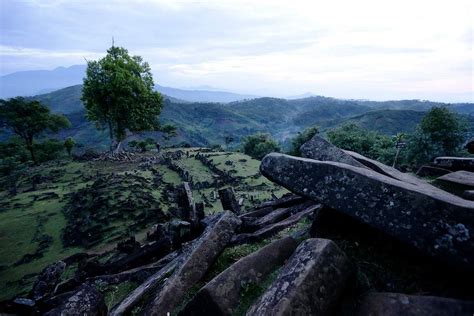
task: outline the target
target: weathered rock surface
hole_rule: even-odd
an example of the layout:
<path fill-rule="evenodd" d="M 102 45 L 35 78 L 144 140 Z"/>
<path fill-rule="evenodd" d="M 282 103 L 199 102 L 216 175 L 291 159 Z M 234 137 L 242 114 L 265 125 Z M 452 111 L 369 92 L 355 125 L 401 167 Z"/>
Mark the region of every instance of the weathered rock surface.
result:
<path fill-rule="evenodd" d="M 369 293 L 362 298 L 357 314 L 361 316 L 443 316 L 447 315 L 466 316 L 472 316 L 474 312 L 474 301 L 465 301 L 448 298 L 429 296 L 422 296 L 408 295 L 396 293 Z"/>
<path fill-rule="evenodd" d="M 126 296 L 118 305 L 113 308 L 109 315 L 123 315 L 129 313 L 145 295 L 156 289 L 159 284 L 176 268 L 178 261 L 178 257 L 167 264 L 154 274 L 151 276 L 143 283 Z"/>
<path fill-rule="evenodd" d="M 257 212 L 261 209 L 270 207 L 274 209 L 279 208 L 289 207 L 300 203 L 304 201 L 306 198 L 293 194 L 287 194 L 281 198 L 265 202 L 255 207 L 255 212 Z M 261 215 L 256 215 L 259 216 Z"/>
<path fill-rule="evenodd" d="M 417 176 L 424 177 L 437 177 L 442 176 L 451 172 L 450 170 L 442 168 L 430 166 L 428 165 L 424 165 L 420 167 L 416 173 Z"/>
<path fill-rule="evenodd" d="M 177 199 L 178 209 L 180 214 L 180 218 L 186 221 L 193 221 L 195 218 L 195 206 L 193 201 L 192 192 L 188 182 L 184 182 L 177 187 Z"/>
<path fill-rule="evenodd" d="M 350 273 L 349 263 L 345 255 L 332 241 L 324 239 L 308 239 L 299 245 L 274 282 L 249 310 L 246 315 L 327 315 L 335 306 L 343 290 Z"/>
<path fill-rule="evenodd" d="M 31 293 L 31 297 L 35 300 L 39 300 L 53 293 L 56 286 L 59 283 L 61 276 L 65 270 L 67 264 L 62 261 L 59 261 L 46 266 L 39 275 L 34 285 Z"/>
<path fill-rule="evenodd" d="M 457 171 L 442 176 L 437 178 L 437 180 L 438 180 L 459 185 L 466 186 L 464 187 L 474 188 L 474 172 L 462 171 Z"/>
<path fill-rule="evenodd" d="M 347 214 L 417 248 L 426 254 L 437 257 L 441 260 L 464 269 L 474 270 L 474 203 L 430 186 L 415 185 L 388 177 L 373 171 L 335 162 L 319 161 L 273 153 L 266 156 L 263 160 L 260 168 L 263 175 L 293 192 L 311 198 L 339 211 Z"/>
<path fill-rule="evenodd" d="M 220 253 L 229 242 L 234 234 L 241 221 L 233 212 L 226 211 L 212 224 L 208 226 L 200 238 L 195 243 L 187 256 L 184 256 L 182 261 L 179 265 L 179 267 L 165 283 L 160 291 L 159 290 L 147 308 L 146 314 L 153 315 L 165 315 L 169 312 L 173 312 L 177 306 L 181 303 L 187 291 L 197 282 L 201 279 Z"/>
<path fill-rule="evenodd" d="M 297 243 L 292 237 L 287 237 L 282 239 L 275 241 L 256 252 L 241 259 L 221 273 L 201 289 L 183 311 L 181 315 L 232 315 L 239 303 L 241 293 L 244 287 L 248 284 L 254 284 L 260 282 L 270 273 L 285 261 L 293 252 L 297 248 Z"/>
<path fill-rule="evenodd" d="M 349 154 L 343 150 L 333 145 L 329 142 L 321 137 L 317 135 L 305 143 L 300 147 L 300 151 L 303 157 L 323 161 L 335 161 L 362 168 L 366 168 L 366 166 L 358 161 Z"/>
<path fill-rule="evenodd" d="M 236 199 L 234 189 L 231 187 L 230 187 L 218 190 L 218 193 L 222 204 L 223 210 L 227 210 L 231 211 L 236 214 L 240 214 L 240 207 L 237 200 Z"/>
<path fill-rule="evenodd" d="M 232 238 L 231 244 L 235 245 L 249 243 L 258 242 L 263 240 L 274 235 L 280 231 L 286 228 L 296 224 L 301 220 L 307 216 L 309 216 L 321 208 L 321 204 L 312 204 L 312 205 L 301 211 L 292 215 L 286 219 L 282 221 L 264 227 L 252 233 L 243 233 L 236 235 Z"/>
<path fill-rule="evenodd" d="M 462 170 L 474 172 L 474 158 L 451 157 L 437 157 L 434 161 L 434 165 L 438 167 L 445 168 L 453 171 L 457 171 Z"/>
<path fill-rule="evenodd" d="M 49 316 L 58 315 L 107 315 L 107 307 L 105 303 L 103 295 L 97 290 L 94 287 L 84 283 L 81 287 L 58 307 L 44 314 Z"/>
<path fill-rule="evenodd" d="M 251 222 L 249 222 L 241 229 L 247 231 L 254 231 L 283 220 L 288 217 L 306 209 L 315 203 L 311 201 L 308 201 L 301 204 L 286 208 L 277 209 L 266 215 Z"/>
<path fill-rule="evenodd" d="M 464 191 L 464 192 L 462 196 L 463 198 L 469 200 L 474 201 L 474 190 L 468 190 Z"/>

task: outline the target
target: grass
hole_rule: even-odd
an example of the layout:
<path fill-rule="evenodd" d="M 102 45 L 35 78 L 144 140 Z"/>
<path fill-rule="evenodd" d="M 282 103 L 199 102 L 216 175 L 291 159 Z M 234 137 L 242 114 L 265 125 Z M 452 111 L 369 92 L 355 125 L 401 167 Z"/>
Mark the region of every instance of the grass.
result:
<path fill-rule="evenodd" d="M 0 300 L 7 299 L 29 290 L 34 279 L 32 274 L 39 273 L 45 266 L 80 251 L 98 251 L 109 248 L 115 244 L 120 236 L 129 234 L 128 226 L 134 223 L 127 219 L 112 223 L 115 228 L 106 234 L 99 244 L 90 249 L 85 249 L 78 247 L 64 247 L 61 238 L 67 220 L 62 211 L 71 193 L 92 185 L 97 174 L 105 175 L 113 173 L 123 175 L 131 173 L 151 181 L 155 178 L 151 171 L 138 168 L 138 163 L 118 163 L 106 161 L 98 161 L 82 162 L 66 160 L 59 160 L 46 163 L 29 169 L 26 175 L 20 181 L 18 194 L 14 197 L 7 196 L 7 191 L 0 191 L 1 208 L 0 213 Z M 255 195 L 255 203 L 270 198 L 273 191 L 277 196 L 287 192 L 260 176 L 258 170 L 259 162 L 241 153 L 230 153 L 220 152 L 212 156 L 223 170 L 236 170 L 234 175 L 242 180 L 234 187 L 238 198 L 247 194 L 243 209 L 251 207 L 249 195 Z M 212 181 L 212 172 L 199 161 L 194 158 L 183 155 L 181 159 L 174 161 L 189 171 L 195 181 Z M 38 248 L 38 242 L 32 240 L 38 228 L 38 217 L 44 218 L 41 228 L 41 233 L 52 237 L 52 241 L 41 257 L 31 262 L 18 265 L 13 265 L 26 254 L 33 254 Z M 164 184 L 154 187 L 151 193 L 158 201 L 162 196 L 165 183 L 179 185 L 182 181 L 178 174 L 163 165 L 153 165 L 162 176 Z M 219 199 L 212 199 L 212 191 L 217 191 L 218 187 L 193 191 L 194 201 L 204 201 L 203 194 L 212 205 L 205 208 L 206 213 L 219 212 L 222 208 Z M 43 180 L 34 191 L 29 191 L 32 186 L 30 176 L 39 175 Z M 126 199 L 131 191 L 138 188 L 132 187 L 121 192 L 120 197 L 107 196 L 108 199 Z M 181 150 L 194 155 L 200 148 L 180 149 L 166 149 L 170 151 Z M 141 240 L 146 235 L 147 227 L 133 233 Z M 41 200 L 41 196 L 50 193 L 57 193 L 57 197 Z M 226 160 L 232 160 L 234 165 L 225 165 Z M 165 212 L 169 206 L 162 203 L 162 208 Z M 268 187 L 254 187 L 266 183 Z M 248 178 L 252 175 L 258 175 L 254 178 Z M 146 152 L 145 156 L 154 155 Z"/>

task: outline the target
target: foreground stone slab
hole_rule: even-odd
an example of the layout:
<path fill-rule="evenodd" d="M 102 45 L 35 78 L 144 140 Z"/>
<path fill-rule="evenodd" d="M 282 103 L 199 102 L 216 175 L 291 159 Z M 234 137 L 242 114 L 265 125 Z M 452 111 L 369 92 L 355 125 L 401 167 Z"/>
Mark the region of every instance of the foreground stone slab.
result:
<path fill-rule="evenodd" d="M 412 175 L 403 173 L 394 168 L 390 167 L 372 159 L 366 157 L 355 152 L 341 149 L 333 145 L 326 140 L 316 135 L 312 139 L 301 146 L 300 150 L 303 156 L 303 157 L 323 161 L 330 161 L 342 163 L 357 167 L 369 169 L 392 178 L 417 185 L 427 185 L 426 182 Z"/>
<path fill-rule="evenodd" d="M 329 142 L 320 136 L 317 135 L 305 143 L 300 147 L 300 151 L 303 157 L 323 161 L 335 161 L 362 168 L 366 168 L 366 166 L 358 161 L 349 154 L 343 150 L 333 145 Z"/>
<path fill-rule="evenodd" d="M 252 233 L 243 233 L 236 235 L 232 238 L 231 244 L 234 245 L 250 243 L 258 242 L 263 240 L 274 235 L 284 229 L 288 227 L 292 226 L 296 224 L 304 218 L 311 215 L 316 212 L 322 208 L 321 204 L 314 204 L 301 211 L 292 215 L 284 220 L 270 225 L 262 228 Z"/>
<path fill-rule="evenodd" d="M 357 314 L 361 316 L 413 316 L 443 316 L 447 315 L 466 316 L 472 316 L 474 312 L 474 301 L 465 301 L 447 298 L 430 296 L 422 296 L 408 295 L 396 293 L 370 293 L 363 297 Z"/>
<path fill-rule="evenodd" d="M 474 158 L 452 157 L 437 157 L 434 161 L 434 165 L 438 167 L 445 168 L 453 171 L 457 171 L 462 170 L 474 172 Z"/>
<path fill-rule="evenodd" d="M 437 180 L 438 180 L 464 186 L 471 188 L 474 188 L 474 172 L 462 171 L 456 171 L 437 178 Z"/>
<path fill-rule="evenodd" d="M 212 224 L 208 226 L 200 238 L 195 243 L 187 256 L 184 256 L 182 262 L 178 264 L 178 268 L 173 274 L 165 283 L 148 306 L 147 305 L 146 315 L 165 315 L 174 311 L 181 303 L 188 290 L 201 279 L 212 264 L 231 239 L 235 231 L 242 221 L 232 212 L 226 211 Z"/>
<path fill-rule="evenodd" d="M 232 315 L 239 304 L 240 296 L 243 289 L 247 284 L 254 284 L 263 281 L 265 277 L 279 266 L 291 255 L 298 245 L 296 241 L 291 237 L 287 237 L 282 239 L 275 241 L 252 254 L 241 259 L 221 273 L 201 289 L 183 311 L 181 315 Z"/>
<path fill-rule="evenodd" d="M 234 189 L 231 187 L 230 187 L 218 190 L 219 197 L 224 210 L 229 210 L 236 214 L 240 214 L 240 207 L 238 201 L 236 200 L 235 193 Z"/>
<path fill-rule="evenodd" d="M 396 180 L 373 171 L 335 162 L 319 161 L 273 153 L 266 156 L 262 161 L 260 168 L 263 175 L 293 192 L 323 203 L 329 207 L 349 215 L 400 240 L 417 248 L 426 254 L 436 257 L 445 262 L 463 269 L 474 270 L 474 203 L 430 186 L 420 186 Z"/>
<path fill-rule="evenodd" d="M 38 300 L 42 299 L 47 296 L 52 294 L 57 284 L 60 282 L 61 276 L 64 272 L 66 267 L 66 263 L 62 261 L 59 261 L 46 266 L 39 275 L 35 283 L 31 292 L 31 296 L 34 300 Z"/>
<path fill-rule="evenodd" d="M 451 172 L 450 170 L 442 168 L 425 165 L 424 165 L 420 167 L 416 173 L 417 176 L 422 177 L 437 177 L 442 176 Z"/>
<path fill-rule="evenodd" d="M 105 303 L 103 295 L 97 290 L 92 286 L 87 284 L 83 284 L 77 291 L 68 298 L 58 307 L 44 314 L 48 316 L 65 315 L 107 315 L 107 307 Z"/>
<path fill-rule="evenodd" d="M 474 190 L 468 190 L 464 191 L 464 192 L 462 196 L 463 198 L 469 200 L 474 201 Z"/>
<path fill-rule="evenodd" d="M 275 281 L 249 310 L 246 315 L 327 315 L 335 306 L 350 274 L 350 267 L 347 257 L 332 241 L 325 239 L 308 239 L 301 244 L 285 265 Z"/>

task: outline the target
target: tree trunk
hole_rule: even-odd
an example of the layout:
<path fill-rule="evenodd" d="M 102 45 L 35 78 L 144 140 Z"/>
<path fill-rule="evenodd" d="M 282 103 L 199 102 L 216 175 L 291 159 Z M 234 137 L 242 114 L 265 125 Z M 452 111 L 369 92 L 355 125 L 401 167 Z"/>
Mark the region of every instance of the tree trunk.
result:
<path fill-rule="evenodd" d="M 112 127 L 111 121 L 109 119 L 108 124 L 109 134 L 111 142 L 110 147 L 110 152 L 114 152 L 114 141 Z"/>
<path fill-rule="evenodd" d="M 33 145 L 32 143 L 28 143 L 27 146 L 28 151 L 30 152 L 31 158 L 34 164 L 37 165 L 38 165 L 38 164 L 34 151 Z"/>
<path fill-rule="evenodd" d="M 122 141 L 118 141 L 118 142 L 114 151 L 114 155 L 115 154 L 121 153 L 120 152 Z"/>

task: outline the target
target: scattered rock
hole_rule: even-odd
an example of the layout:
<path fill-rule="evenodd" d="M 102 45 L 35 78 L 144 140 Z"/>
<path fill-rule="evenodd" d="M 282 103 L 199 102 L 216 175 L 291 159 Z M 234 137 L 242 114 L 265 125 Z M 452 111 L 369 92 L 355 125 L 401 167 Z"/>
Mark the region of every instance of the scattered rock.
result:
<path fill-rule="evenodd" d="M 221 202 L 224 210 L 228 210 L 234 212 L 232 213 L 239 214 L 240 212 L 240 207 L 236 199 L 235 194 L 233 187 L 229 187 L 227 188 L 221 189 L 218 191 Z"/>
<path fill-rule="evenodd" d="M 270 225 L 262 228 L 252 233 L 242 233 L 237 235 L 232 238 L 232 245 L 241 244 L 252 243 L 261 241 L 276 234 L 277 233 L 286 228 L 294 225 L 307 216 L 309 216 L 321 208 L 321 204 L 313 204 L 306 209 L 295 214 L 282 221 Z"/>
<path fill-rule="evenodd" d="M 321 137 L 316 135 L 300 147 L 300 151 L 303 157 L 314 159 L 322 161 L 336 161 L 350 165 L 355 167 L 366 168 L 365 166 L 343 150 L 333 145 L 326 140 Z"/>
<path fill-rule="evenodd" d="M 34 285 L 31 293 L 31 297 L 35 300 L 39 300 L 43 298 L 52 294 L 56 286 L 59 282 L 62 275 L 66 267 L 66 263 L 62 261 L 58 261 L 49 265 L 45 267 L 39 275 Z"/>
<path fill-rule="evenodd" d="M 434 161 L 435 166 L 447 169 L 454 171 L 457 171 L 462 170 L 474 172 L 474 158 L 451 157 L 437 157 Z"/>
<path fill-rule="evenodd" d="M 246 315 L 328 315 L 334 308 L 344 288 L 350 273 L 350 265 L 344 253 L 332 241 L 324 239 L 308 239 L 298 246 L 295 252 L 285 265 L 275 281 L 249 310 Z"/>
<path fill-rule="evenodd" d="M 424 177 L 438 177 L 442 176 L 451 172 L 450 170 L 442 168 L 430 166 L 428 165 L 422 165 L 418 170 L 416 174 L 417 176 Z"/>
<path fill-rule="evenodd" d="M 257 212 L 261 209 L 266 209 L 269 207 L 273 208 L 272 209 L 289 207 L 303 202 L 307 199 L 301 196 L 289 193 L 282 197 L 282 198 L 265 202 L 255 207 L 255 212 Z M 257 215 L 255 216 L 259 216 L 261 215 Z"/>
<path fill-rule="evenodd" d="M 161 290 L 157 292 L 154 298 L 147 307 L 147 314 L 155 314 L 166 315 L 167 312 L 173 312 L 177 306 L 181 303 L 187 291 L 204 276 L 208 269 L 231 239 L 235 231 L 242 221 L 231 211 L 223 212 L 215 223 L 207 227 L 202 235 L 194 244 L 188 255 L 183 257 L 183 261 L 175 273 L 166 281 Z"/>
<path fill-rule="evenodd" d="M 105 303 L 103 295 L 97 290 L 92 286 L 87 284 L 83 284 L 82 286 L 58 307 L 44 314 L 48 316 L 65 315 L 107 315 L 107 307 Z"/>
<path fill-rule="evenodd" d="M 276 241 L 241 259 L 221 273 L 201 289 L 199 291 L 182 312 L 181 315 L 232 315 L 238 305 L 243 288 L 248 284 L 254 284 L 263 281 L 265 277 L 284 262 L 293 252 L 297 248 L 297 243 L 292 237 L 287 237 Z"/>
<path fill-rule="evenodd" d="M 177 201 L 180 218 L 183 220 L 191 222 L 195 219 L 195 206 L 193 201 L 192 192 L 188 182 L 184 182 L 177 187 Z"/>
<path fill-rule="evenodd" d="M 463 198 L 469 200 L 474 201 L 474 190 L 468 190 L 464 191 L 464 192 L 462 196 Z"/>
<path fill-rule="evenodd" d="M 362 169 L 336 162 L 318 161 L 274 153 L 268 155 L 263 159 L 260 169 L 265 176 L 295 193 L 311 198 L 339 211 L 347 214 L 417 248 L 426 254 L 434 256 L 447 263 L 470 270 L 474 270 L 474 215 L 474 203 L 430 186 L 415 185 L 393 179 L 370 170 Z"/>
<path fill-rule="evenodd" d="M 457 171 L 442 176 L 436 179 L 438 180 L 459 185 L 466 186 L 464 187 L 474 188 L 474 172 L 462 171 Z"/>
<path fill-rule="evenodd" d="M 422 296 L 408 295 L 396 293 L 369 293 L 362 298 L 360 306 L 357 315 L 363 316 L 367 315 L 374 316 L 432 316 L 459 315 L 472 316 L 474 312 L 474 301 L 464 301 L 455 299 L 430 296 Z"/>

